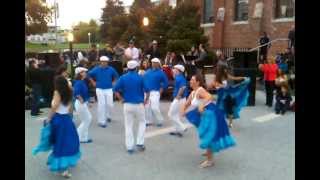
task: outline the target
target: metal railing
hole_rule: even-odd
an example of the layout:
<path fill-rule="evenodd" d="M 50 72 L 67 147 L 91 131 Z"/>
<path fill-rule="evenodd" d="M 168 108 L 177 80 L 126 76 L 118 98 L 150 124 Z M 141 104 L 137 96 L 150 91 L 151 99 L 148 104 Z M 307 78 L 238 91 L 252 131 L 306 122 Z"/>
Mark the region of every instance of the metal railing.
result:
<path fill-rule="evenodd" d="M 258 46 L 249 50 L 250 52 L 256 50 L 258 50 L 259 51 L 261 47 L 263 47 L 278 41 L 289 41 L 289 39 L 287 38 L 277 38 L 279 39 L 275 39 L 265 44 L 261 45 Z"/>

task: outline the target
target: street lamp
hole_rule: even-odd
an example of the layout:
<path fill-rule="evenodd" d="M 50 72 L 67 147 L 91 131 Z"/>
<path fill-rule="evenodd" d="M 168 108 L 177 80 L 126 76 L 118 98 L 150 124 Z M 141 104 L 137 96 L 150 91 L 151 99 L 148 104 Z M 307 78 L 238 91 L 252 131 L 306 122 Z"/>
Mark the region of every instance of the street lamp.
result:
<path fill-rule="evenodd" d="M 148 17 L 144 17 L 143 20 L 143 24 L 144 26 L 148 26 L 149 25 L 149 21 Z"/>
<path fill-rule="evenodd" d="M 74 76 L 74 68 L 73 63 L 74 65 L 73 52 L 73 45 L 74 37 L 72 33 L 69 33 L 67 38 L 69 43 L 70 54 L 71 66 L 71 77 L 73 80 Z"/>
<path fill-rule="evenodd" d="M 89 43 L 89 47 L 91 45 L 91 41 L 90 36 L 91 38 L 91 33 L 89 31 L 88 35 Z"/>

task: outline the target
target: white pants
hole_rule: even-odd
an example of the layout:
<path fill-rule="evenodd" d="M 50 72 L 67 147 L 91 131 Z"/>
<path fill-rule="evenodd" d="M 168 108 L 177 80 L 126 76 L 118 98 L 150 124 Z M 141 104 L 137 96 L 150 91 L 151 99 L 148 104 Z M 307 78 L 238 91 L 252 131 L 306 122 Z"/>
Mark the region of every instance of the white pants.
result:
<path fill-rule="evenodd" d="M 152 115 L 151 117 L 153 117 L 157 120 L 158 124 L 161 124 L 163 121 L 163 117 L 160 110 L 160 92 L 158 91 L 151 91 L 150 94 L 150 104 Z"/>
<path fill-rule="evenodd" d="M 182 106 L 183 106 L 186 101 L 186 98 L 181 98 L 180 100 L 176 99 L 174 99 L 170 106 L 168 113 L 169 118 L 173 121 L 174 126 L 176 130 L 176 131 L 181 132 L 185 130 L 186 129 L 185 125 L 181 122 L 181 118 L 182 118 L 180 114 L 180 110 Z"/>
<path fill-rule="evenodd" d="M 112 89 L 103 89 L 97 88 L 96 91 L 98 104 L 97 111 L 97 117 L 99 124 L 103 125 L 107 124 L 106 123 L 107 118 L 111 118 L 110 112 L 111 114 L 111 109 L 113 106 L 113 93 Z"/>
<path fill-rule="evenodd" d="M 151 106 L 150 99 L 147 104 L 145 104 L 144 108 L 145 106 L 145 117 L 147 125 L 149 123 L 151 123 L 152 115 Z M 145 93 L 145 97 L 146 99 L 146 95 Z"/>
<path fill-rule="evenodd" d="M 125 136 L 126 148 L 129 150 L 133 149 L 134 145 L 133 125 L 133 120 L 135 119 L 139 121 L 139 125 L 136 142 L 137 145 L 144 145 L 144 136 L 146 127 L 145 114 L 143 103 L 139 104 L 124 103 L 124 110 L 125 130 Z"/>
<path fill-rule="evenodd" d="M 92 116 L 86 103 L 81 104 L 79 100 L 76 100 L 75 103 L 75 109 L 77 113 L 77 117 L 81 122 L 77 130 L 79 136 L 79 140 L 82 141 L 88 141 L 89 137 L 89 133 L 88 132 L 90 124 L 92 120 Z"/>

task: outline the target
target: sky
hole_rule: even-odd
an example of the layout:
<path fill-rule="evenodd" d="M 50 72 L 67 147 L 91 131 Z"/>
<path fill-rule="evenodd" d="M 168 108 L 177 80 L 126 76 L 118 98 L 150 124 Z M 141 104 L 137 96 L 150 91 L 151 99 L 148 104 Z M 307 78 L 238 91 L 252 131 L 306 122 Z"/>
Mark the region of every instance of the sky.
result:
<path fill-rule="evenodd" d="M 57 20 L 57 24 L 63 29 L 69 29 L 80 21 L 89 22 L 90 18 L 91 19 L 99 20 L 101 16 L 102 12 L 102 9 L 105 5 L 106 0 L 56 0 L 58 2 L 59 6 L 59 17 Z M 131 5 L 134 0 L 122 0 L 124 3 L 124 5 Z M 48 5 L 49 4 L 53 4 L 54 0 L 47 0 Z M 53 22 L 48 24 L 50 25 L 54 25 L 54 19 Z"/>

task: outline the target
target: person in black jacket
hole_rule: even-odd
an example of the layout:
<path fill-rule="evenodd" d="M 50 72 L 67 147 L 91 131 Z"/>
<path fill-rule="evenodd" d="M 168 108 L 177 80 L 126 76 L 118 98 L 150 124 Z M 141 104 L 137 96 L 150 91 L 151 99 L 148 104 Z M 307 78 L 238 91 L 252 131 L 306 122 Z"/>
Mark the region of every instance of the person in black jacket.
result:
<path fill-rule="evenodd" d="M 268 37 L 266 32 L 263 32 L 263 35 L 261 36 L 259 41 L 260 45 L 264 45 L 265 45 L 260 48 L 260 61 L 263 61 L 260 63 L 265 62 L 266 62 L 268 53 L 268 48 L 270 48 L 270 44 L 268 45 L 266 45 L 264 44 L 266 44 L 270 42 L 270 39 Z M 262 56 L 262 60 L 261 58 Z"/>
<path fill-rule="evenodd" d="M 40 110 L 40 98 L 42 90 L 42 85 L 41 87 L 42 81 L 42 73 L 39 68 L 37 63 L 35 60 L 31 60 L 29 63 L 29 68 L 27 72 L 27 83 L 32 89 L 31 93 L 32 97 L 31 108 L 31 116 L 37 116 L 41 113 L 43 113 Z"/>
<path fill-rule="evenodd" d="M 294 50 L 295 44 L 295 28 L 293 25 L 292 28 L 289 32 L 288 35 L 289 42 L 288 44 L 288 48 L 292 49 L 293 48 Z"/>
<path fill-rule="evenodd" d="M 292 100 L 291 96 L 289 92 L 289 89 L 288 84 L 282 84 L 281 87 L 281 91 L 279 92 L 278 93 L 276 97 L 276 104 L 275 108 L 276 114 L 279 114 L 281 112 L 282 116 L 290 107 L 290 103 Z"/>
<path fill-rule="evenodd" d="M 91 67 L 94 63 L 94 62 L 98 61 L 98 52 L 96 48 L 96 44 L 92 44 L 91 46 L 91 50 L 88 52 L 88 56 L 89 66 Z"/>
<path fill-rule="evenodd" d="M 150 60 L 154 58 L 156 58 L 160 59 L 160 52 L 158 48 L 158 44 L 156 40 L 153 40 L 152 45 L 152 47 L 148 49 L 148 52 L 147 50 L 146 55 L 150 55 L 150 59 L 149 57 Z"/>

